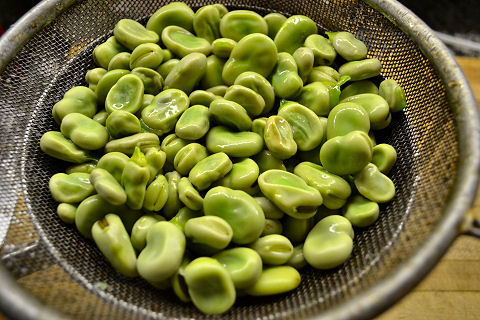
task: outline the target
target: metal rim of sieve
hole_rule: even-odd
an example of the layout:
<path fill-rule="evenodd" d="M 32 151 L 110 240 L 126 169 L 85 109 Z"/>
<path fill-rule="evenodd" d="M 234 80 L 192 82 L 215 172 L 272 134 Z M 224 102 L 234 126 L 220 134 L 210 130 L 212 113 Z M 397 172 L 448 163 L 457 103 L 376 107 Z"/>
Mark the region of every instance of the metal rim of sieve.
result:
<path fill-rule="evenodd" d="M 455 122 L 458 132 L 459 160 L 457 170 L 457 175 L 451 196 L 443 210 L 444 214 L 427 238 L 407 260 L 378 283 L 351 299 L 332 308 L 321 315 L 325 319 L 368 319 L 385 310 L 412 289 L 434 266 L 459 234 L 466 215 L 476 196 L 480 163 L 480 127 L 476 103 L 470 88 L 461 70 L 450 52 L 429 27 L 408 9 L 394 0 L 362 0 L 384 15 L 412 39 L 430 61 L 445 85 L 446 83 L 447 96 L 455 116 Z M 7 31 L 0 40 L 0 72 L 4 70 L 10 61 L 27 41 L 37 32 L 78 0 L 44 0 L 32 9 Z M 0 264 L 0 307 L 7 317 L 19 319 L 53 319 L 64 318 L 54 310 L 41 304 L 19 285 L 5 268 Z"/>

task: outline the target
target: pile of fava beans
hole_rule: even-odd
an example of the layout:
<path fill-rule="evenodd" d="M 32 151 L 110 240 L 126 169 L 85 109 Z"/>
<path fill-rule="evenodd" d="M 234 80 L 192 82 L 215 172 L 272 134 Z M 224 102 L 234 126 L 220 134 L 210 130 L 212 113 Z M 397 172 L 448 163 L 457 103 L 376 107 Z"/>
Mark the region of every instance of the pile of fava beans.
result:
<path fill-rule="evenodd" d="M 395 195 L 394 184 L 387 175 L 397 159 L 393 146 L 376 143 L 374 132 L 389 125 L 393 113 L 405 107 L 405 92 L 393 79 L 379 80 L 381 65 L 378 59 L 367 57 L 367 46 L 349 32 L 328 32 L 322 37 L 314 21 L 302 14 L 288 17 L 275 13 L 263 16 L 248 10 L 229 11 L 222 5 L 208 5 L 194 11 L 184 3 L 174 2 L 158 9 L 144 25 L 129 19 L 118 20 L 111 37 L 93 49 L 93 59 L 98 67 L 88 71 L 84 77 L 88 86 L 72 87 L 53 107 L 52 114 L 60 129 L 44 133 L 39 145 L 46 154 L 72 164 L 65 172 L 52 175 L 49 185 L 52 196 L 59 204 L 56 212 L 63 222 L 73 224 L 82 235 L 93 240 L 113 268 L 126 277 L 141 277 L 157 288 L 172 290 L 181 301 L 193 303 L 204 314 L 220 314 L 230 309 L 239 295 L 263 296 L 280 294 L 295 289 L 301 281 L 300 269 L 306 265 L 323 270 L 341 266 L 349 257 L 353 248 L 354 227 L 363 228 L 373 224 L 379 216 L 379 203 L 389 202 Z"/>

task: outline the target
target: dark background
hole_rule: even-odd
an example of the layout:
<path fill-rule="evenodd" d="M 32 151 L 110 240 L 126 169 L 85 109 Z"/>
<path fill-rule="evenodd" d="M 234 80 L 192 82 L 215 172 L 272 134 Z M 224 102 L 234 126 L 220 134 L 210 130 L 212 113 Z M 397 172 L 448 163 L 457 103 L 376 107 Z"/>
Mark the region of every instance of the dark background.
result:
<path fill-rule="evenodd" d="M 399 1 L 409 8 L 428 24 L 434 30 L 477 42 L 480 47 L 480 0 L 401 0 Z M 0 34 L 6 31 L 10 26 L 39 1 L 37 0 L 0 0 Z M 480 56 L 480 49 L 478 51 L 470 49 L 468 51 L 460 46 L 454 45 L 451 47 L 457 55 L 465 55 Z"/>

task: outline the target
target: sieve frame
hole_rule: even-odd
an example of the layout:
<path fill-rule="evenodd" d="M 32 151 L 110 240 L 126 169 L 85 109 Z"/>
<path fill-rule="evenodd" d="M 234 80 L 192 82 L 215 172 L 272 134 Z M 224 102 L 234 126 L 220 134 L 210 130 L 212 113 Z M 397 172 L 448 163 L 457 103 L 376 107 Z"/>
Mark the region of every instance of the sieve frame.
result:
<path fill-rule="evenodd" d="M 407 8 L 394 0 L 362 0 L 367 4 L 384 15 L 391 21 L 415 43 L 432 64 L 445 86 L 450 107 L 455 115 L 454 119 L 458 135 L 458 153 L 457 173 L 451 194 L 442 212 L 442 217 L 425 240 L 410 257 L 379 282 L 353 298 L 334 307 L 321 314 L 322 319 L 368 319 L 385 310 L 412 289 L 435 265 L 462 230 L 466 215 L 476 196 L 479 179 L 480 159 L 480 127 L 476 103 L 471 90 L 460 68 L 451 53 L 428 26 Z M 26 42 L 37 32 L 78 0 L 44 0 L 32 9 L 8 30 L 0 40 L 0 71 L 1 73 Z M 9 317 L 19 319 L 58 319 L 63 318 L 58 312 L 41 304 L 19 285 L 5 268 L 0 263 L 0 283 L 5 284 L 0 287 L 0 309 Z M 311 319 L 318 318 L 314 315 Z"/>

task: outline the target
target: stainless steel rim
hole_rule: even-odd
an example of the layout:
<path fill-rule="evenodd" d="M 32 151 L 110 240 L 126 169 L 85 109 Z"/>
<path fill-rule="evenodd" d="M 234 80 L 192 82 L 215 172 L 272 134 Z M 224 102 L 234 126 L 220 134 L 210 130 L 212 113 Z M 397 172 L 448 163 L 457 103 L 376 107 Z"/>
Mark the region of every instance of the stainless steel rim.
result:
<path fill-rule="evenodd" d="M 385 15 L 414 41 L 432 63 L 444 83 L 448 84 L 448 98 L 455 114 L 455 123 L 458 129 L 459 160 L 456 179 L 451 196 L 444 210 L 443 217 L 427 239 L 410 258 L 385 278 L 369 289 L 352 299 L 333 308 L 322 314 L 323 319 L 368 319 L 385 310 L 409 291 L 432 269 L 458 235 L 466 213 L 475 199 L 478 182 L 478 173 L 480 166 L 480 128 L 477 108 L 473 95 L 465 78 L 453 56 L 446 47 L 435 35 L 431 29 L 409 10 L 394 0 L 363 0 L 369 5 Z M 45 0 L 31 10 L 6 32 L 0 41 L 0 71 L 3 71 L 9 62 L 29 39 L 46 24 L 78 0 Z M 4 284 L 0 289 L 0 307 L 8 317 L 23 319 L 54 319 L 59 317 L 57 312 L 41 304 L 18 285 L 6 269 L 0 265 L 0 282 Z"/>

